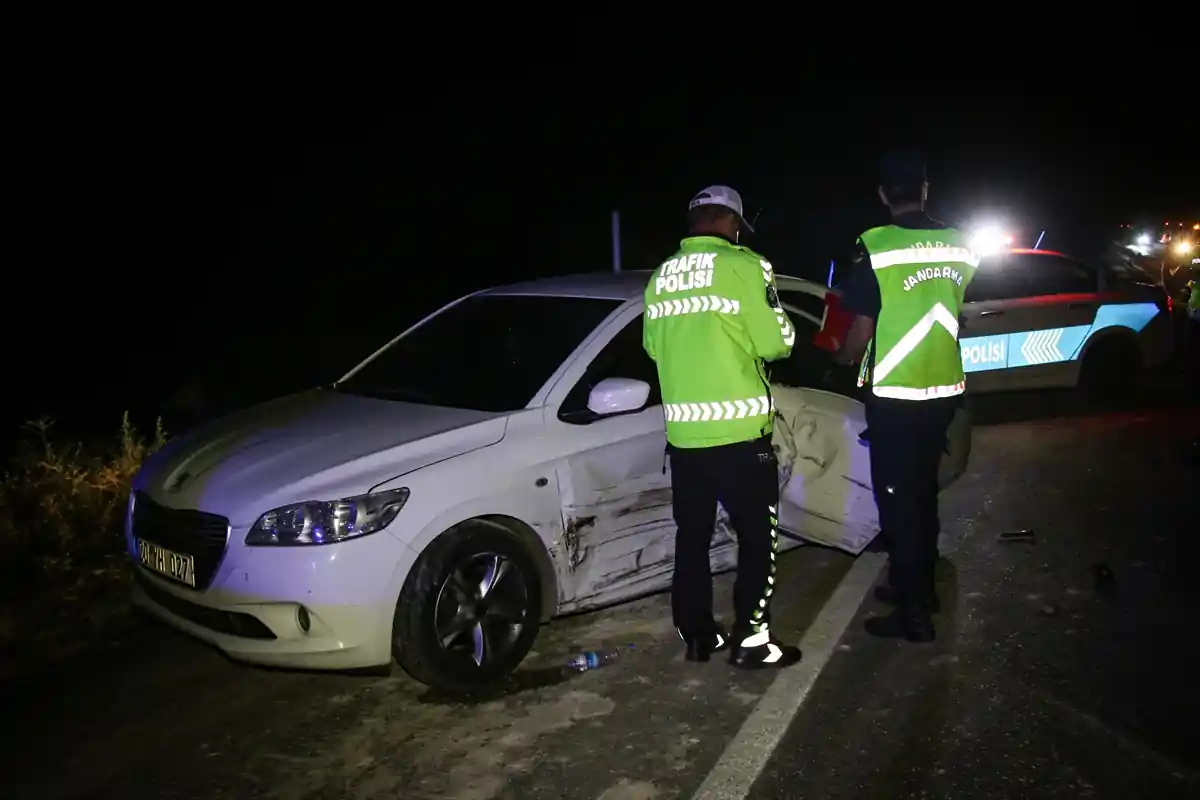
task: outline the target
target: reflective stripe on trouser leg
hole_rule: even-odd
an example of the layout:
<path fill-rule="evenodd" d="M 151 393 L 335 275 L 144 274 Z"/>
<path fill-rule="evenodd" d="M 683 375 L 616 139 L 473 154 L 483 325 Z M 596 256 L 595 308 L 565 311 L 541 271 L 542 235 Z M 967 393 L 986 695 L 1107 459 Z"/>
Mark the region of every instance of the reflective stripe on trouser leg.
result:
<path fill-rule="evenodd" d="M 769 570 L 763 594 L 751 616 L 751 628 L 753 633 L 741 641 L 741 647 L 756 647 L 764 645 L 770 641 L 769 624 L 764 621 L 770 602 L 774 587 L 776 570 L 776 560 L 778 548 L 777 513 L 777 506 L 769 504 L 768 509 L 770 525 L 770 533 Z"/>

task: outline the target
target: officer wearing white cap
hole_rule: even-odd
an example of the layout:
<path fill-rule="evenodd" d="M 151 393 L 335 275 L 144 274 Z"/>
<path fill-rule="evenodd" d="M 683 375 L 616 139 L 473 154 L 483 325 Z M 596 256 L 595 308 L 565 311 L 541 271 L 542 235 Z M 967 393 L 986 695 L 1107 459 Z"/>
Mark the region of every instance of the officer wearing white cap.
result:
<path fill-rule="evenodd" d="M 657 269 L 645 290 L 644 347 L 657 366 L 662 395 L 672 483 L 674 519 L 677 527 L 672 595 L 673 620 L 686 646 L 687 661 L 708 661 L 713 653 L 730 650 L 729 662 L 740 669 L 779 669 L 799 662 L 800 650 L 777 639 L 769 628 L 771 599 L 775 589 L 779 487 L 778 467 L 771 441 L 774 407 L 764 363 L 789 356 L 796 333 L 779 302 L 771 262 L 739 243 L 741 232 L 754 230 L 745 219 L 741 196 L 728 186 L 710 186 L 691 198 L 688 214 L 689 229 L 678 250 Z M 710 550 L 719 502 L 726 510 L 738 539 L 738 574 L 734 589 L 734 623 L 731 642 L 714 618 Z M 693 299 L 692 313 L 663 312 Z"/>
<path fill-rule="evenodd" d="M 738 225 L 733 230 L 733 242 L 738 244 L 740 237 L 740 232 L 754 233 L 754 228 L 751 222 L 746 220 L 741 195 L 731 187 L 720 185 L 714 185 L 700 191 L 689 203 L 689 211 L 699 206 L 711 205 L 724 207 L 734 212 Z"/>

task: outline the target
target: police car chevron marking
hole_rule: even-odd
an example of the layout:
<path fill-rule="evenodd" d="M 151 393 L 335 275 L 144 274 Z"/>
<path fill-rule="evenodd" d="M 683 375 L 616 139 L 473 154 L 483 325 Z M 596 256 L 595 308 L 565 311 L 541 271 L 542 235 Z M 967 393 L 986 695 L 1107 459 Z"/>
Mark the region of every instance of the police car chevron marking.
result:
<path fill-rule="evenodd" d="M 773 409 L 773 402 L 764 394 L 763 396 L 733 401 L 685 403 L 664 403 L 664 412 L 667 422 L 706 422 L 766 415 Z"/>
<path fill-rule="evenodd" d="M 1020 348 L 1020 352 L 1028 364 L 1033 365 L 1061 361 L 1065 359 L 1058 347 L 1063 334 L 1063 328 L 1029 332 Z"/>
<path fill-rule="evenodd" d="M 1162 313 L 1155 303 L 1109 303 L 1100 307 L 1092 324 L 1043 329 L 965 338 L 959 341 L 965 372 L 974 372 L 1076 361 L 1082 357 L 1085 344 L 1096 334 L 1108 328 L 1124 327 L 1135 333 L 1141 332 L 1155 316 Z"/>
<path fill-rule="evenodd" d="M 712 312 L 737 315 L 740 311 L 740 301 L 712 295 L 707 296 L 695 296 L 652 303 L 647 306 L 647 313 L 652 320 L 662 317 L 705 312 Z"/>

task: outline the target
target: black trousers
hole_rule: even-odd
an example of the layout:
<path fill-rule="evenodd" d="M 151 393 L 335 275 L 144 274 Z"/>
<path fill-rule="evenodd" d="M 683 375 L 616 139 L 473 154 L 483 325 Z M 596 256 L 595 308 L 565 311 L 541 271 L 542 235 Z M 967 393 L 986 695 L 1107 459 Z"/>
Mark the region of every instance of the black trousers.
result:
<path fill-rule="evenodd" d="M 769 437 L 711 448 L 670 448 L 674 519 L 677 526 L 672 605 L 675 626 L 684 632 L 701 632 L 713 627 L 713 597 L 710 550 L 715 527 L 718 500 L 728 513 L 738 541 L 738 566 L 734 592 L 735 638 L 747 636 L 769 622 L 770 600 L 773 589 L 778 536 L 776 528 L 779 497 L 779 479 L 777 462 Z"/>
<path fill-rule="evenodd" d="M 1189 317 L 1185 322 L 1185 333 L 1183 350 L 1186 387 L 1187 396 L 1192 404 L 1200 405 L 1200 317 L 1196 318 Z"/>
<path fill-rule="evenodd" d="M 940 528 L 938 509 L 938 470 L 946 445 L 947 432 L 961 398 L 941 398 L 921 401 L 899 400 L 871 396 L 866 403 L 872 481 L 881 527 L 881 534 L 889 554 L 889 580 L 904 610 L 928 611 L 934 598 L 934 570 L 938 557 L 937 541 Z"/>

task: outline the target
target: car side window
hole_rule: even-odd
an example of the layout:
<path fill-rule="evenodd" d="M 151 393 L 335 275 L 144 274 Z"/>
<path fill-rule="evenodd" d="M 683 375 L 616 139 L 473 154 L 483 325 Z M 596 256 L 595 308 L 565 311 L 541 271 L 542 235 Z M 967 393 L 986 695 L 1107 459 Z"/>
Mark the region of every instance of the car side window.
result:
<path fill-rule="evenodd" d="M 969 303 L 1011 299 L 1025 296 L 1024 266 L 1010 259 L 1001 260 L 983 260 L 973 278 L 967 286 L 964 293 L 964 302 Z"/>
<path fill-rule="evenodd" d="M 1098 288 L 1098 275 L 1083 265 L 1073 261 L 1055 256 L 1038 256 L 1025 268 L 1028 296 L 1038 296 L 1095 292 Z"/>
<path fill-rule="evenodd" d="M 820 385 L 822 376 L 832 363 L 832 354 L 814 344 L 814 338 L 820 329 L 807 319 L 792 313 L 790 317 L 796 330 L 796 336 L 792 352 L 787 358 L 766 365 L 771 382 L 794 387 L 816 387 Z"/>
<path fill-rule="evenodd" d="M 795 290 L 779 290 L 778 294 L 781 301 L 785 306 L 808 313 L 819 319 L 823 317 L 825 306 L 825 300 L 823 296 L 818 296 Z M 789 316 L 796 316 L 794 313 Z"/>
<path fill-rule="evenodd" d="M 626 324 L 609 342 L 588 366 L 584 374 L 567 395 L 558 412 L 559 420 L 574 424 L 587 424 L 597 419 L 596 415 L 587 408 L 588 398 L 593 388 L 603 380 L 610 378 L 628 378 L 644 381 L 650 385 L 650 393 L 644 408 L 660 405 L 662 401 L 657 366 L 645 351 L 643 345 L 643 317 L 639 316 Z"/>

